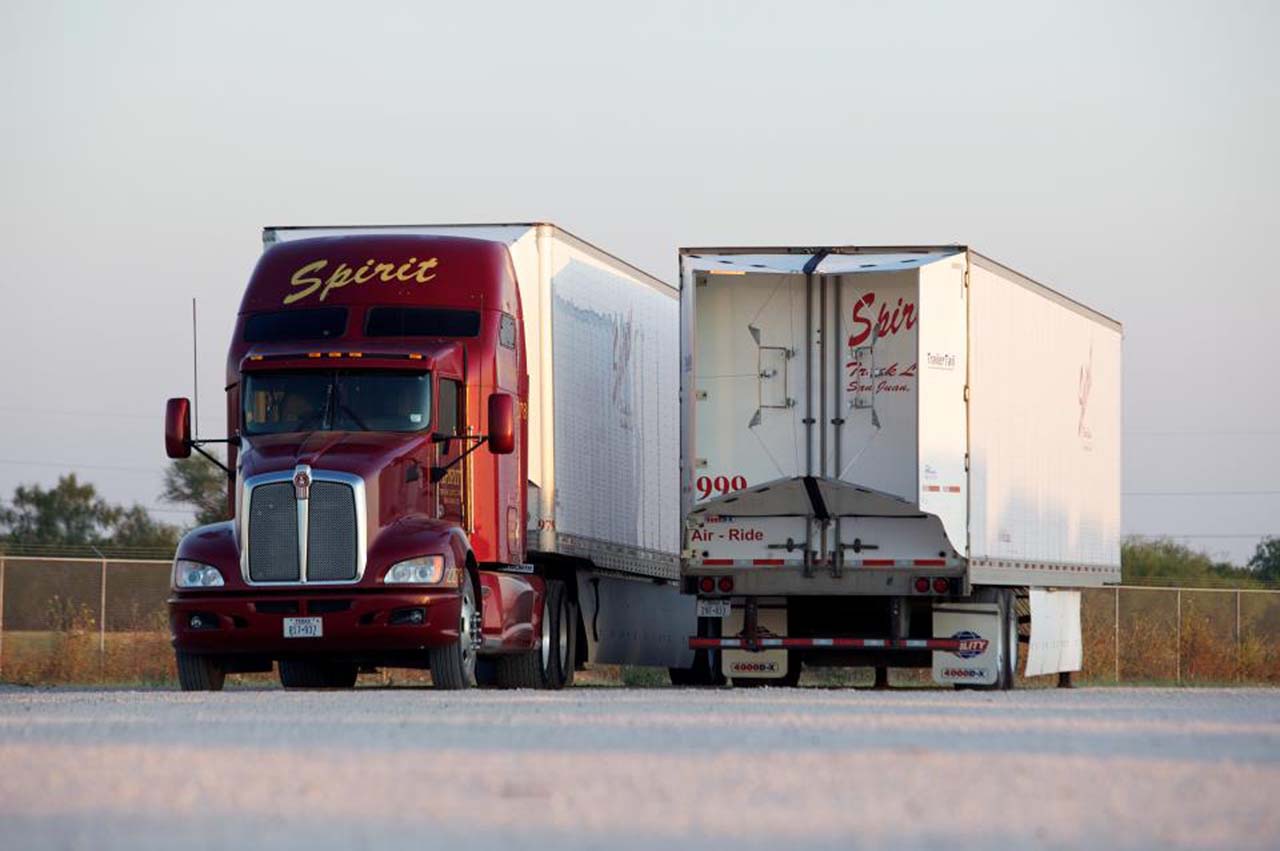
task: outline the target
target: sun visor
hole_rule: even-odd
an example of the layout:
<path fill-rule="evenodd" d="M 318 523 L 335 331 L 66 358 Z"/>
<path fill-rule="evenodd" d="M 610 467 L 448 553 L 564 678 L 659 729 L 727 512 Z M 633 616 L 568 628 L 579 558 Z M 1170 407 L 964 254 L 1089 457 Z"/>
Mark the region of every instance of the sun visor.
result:
<path fill-rule="evenodd" d="M 782 516 L 795 514 L 797 505 L 809 504 L 810 496 L 803 477 L 778 479 L 746 490 L 709 500 L 698 505 L 690 512 L 695 516 Z M 814 479 L 816 489 L 829 516 L 896 517 L 920 516 L 924 514 L 916 504 L 895 495 L 829 479 Z"/>

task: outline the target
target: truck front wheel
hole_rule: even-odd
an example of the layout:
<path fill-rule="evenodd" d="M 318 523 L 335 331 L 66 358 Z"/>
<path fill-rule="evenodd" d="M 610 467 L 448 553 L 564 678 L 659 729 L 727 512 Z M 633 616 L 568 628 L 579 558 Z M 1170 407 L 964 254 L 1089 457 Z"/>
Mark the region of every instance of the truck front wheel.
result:
<path fill-rule="evenodd" d="M 219 659 L 209 656 L 193 654 L 176 651 L 176 664 L 180 686 L 183 691 L 222 691 L 225 679 L 225 668 Z"/>
<path fill-rule="evenodd" d="M 450 690 L 468 689 L 477 685 L 476 672 L 476 660 L 480 639 L 479 611 L 477 607 L 475 586 L 469 571 L 464 578 L 458 640 L 450 645 L 429 649 L 429 660 L 433 683 L 437 689 Z"/>

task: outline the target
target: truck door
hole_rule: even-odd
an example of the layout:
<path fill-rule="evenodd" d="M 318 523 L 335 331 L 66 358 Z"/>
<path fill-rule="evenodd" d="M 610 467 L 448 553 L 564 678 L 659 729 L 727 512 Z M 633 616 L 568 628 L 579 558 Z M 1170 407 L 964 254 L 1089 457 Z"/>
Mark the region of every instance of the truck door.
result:
<path fill-rule="evenodd" d="M 464 433 L 464 413 L 462 402 L 461 382 L 454 378 L 441 376 L 438 389 L 435 433 L 460 438 Z M 461 525 L 464 521 L 464 463 L 458 463 L 451 466 L 437 487 L 437 515 L 442 519 L 451 520 Z M 456 439 L 437 443 L 437 466 L 446 467 L 467 449 L 466 440 Z"/>

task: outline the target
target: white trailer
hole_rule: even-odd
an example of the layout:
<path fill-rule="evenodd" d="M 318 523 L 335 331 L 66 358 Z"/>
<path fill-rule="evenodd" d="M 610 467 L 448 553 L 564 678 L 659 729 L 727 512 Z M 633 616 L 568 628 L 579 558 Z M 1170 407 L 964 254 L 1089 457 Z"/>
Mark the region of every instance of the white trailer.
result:
<path fill-rule="evenodd" d="M 1028 675 L 1080 669 L 1079 588 L 1120 581 L 1121 325 L 962 245 L 867 248 L 681 248 L 682 561 L 685 589 L 699 598 L 698 663 L 703 677 L 795 681 L 801 664 L 848 664 L 931 667 L 938 682 L 1008 688 L 1013 682 L 1020 628 L 1030 609 Z"/>
<path fill-rule="evenodd" d="M 529 383 L 528 540 L 531 559 L 557 559 L 576 579 L 586 660 L 686 668 L 694 656 L 686 641 L 694 622 L 694 600 L 679 593 L 678 422 L 678 289 L 550 223 L 266 228 L 266 245 L 294 239 L 357 234 L 447 235 L 499 242 L 508 247 L 523 308 Z"/>

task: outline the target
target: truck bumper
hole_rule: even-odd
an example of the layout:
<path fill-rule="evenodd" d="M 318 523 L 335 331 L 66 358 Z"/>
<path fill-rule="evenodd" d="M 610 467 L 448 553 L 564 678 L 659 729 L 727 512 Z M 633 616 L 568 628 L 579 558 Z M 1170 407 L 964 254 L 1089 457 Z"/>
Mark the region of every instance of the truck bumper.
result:
<path fill-rule="evenodd" d="M 369 654 L 406 652 L 450 644 L 458 639 L 461 599 L 457 590 L 403 591 L 342 595 L 294 594 L 173 596 L 168 600 L 172 645 L 179 651 L 202 654 L 252 654 L 277 657 L 301 654 Z M 319 617 L 322 622 L 322 636 L 312 638 L 284 638 L 284 621 L 288 617 Z M 415 612 L 421 612 L 421 621 L 417 623 Z"/>

